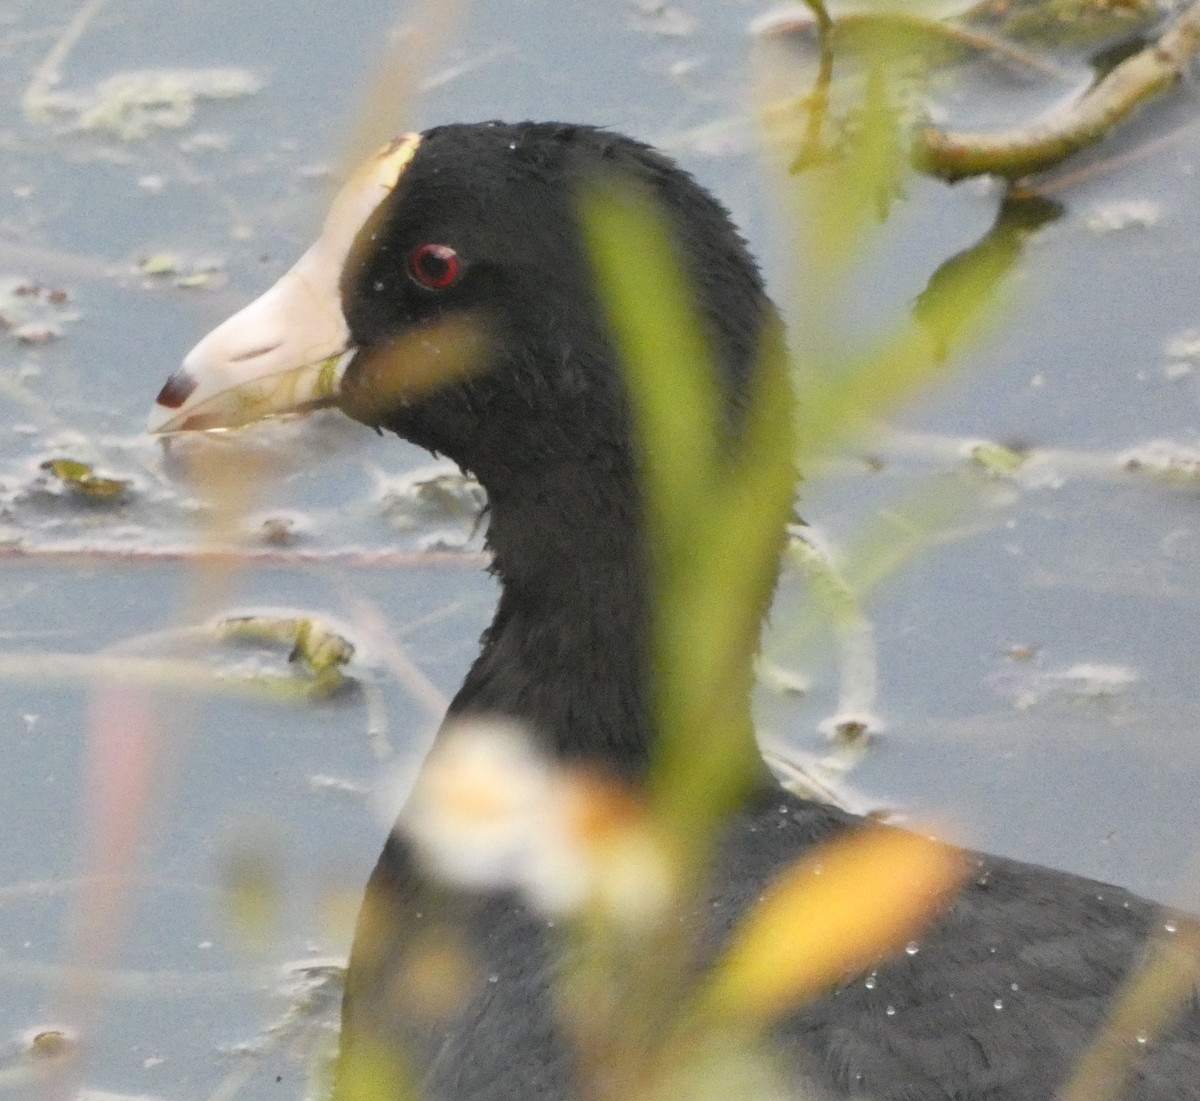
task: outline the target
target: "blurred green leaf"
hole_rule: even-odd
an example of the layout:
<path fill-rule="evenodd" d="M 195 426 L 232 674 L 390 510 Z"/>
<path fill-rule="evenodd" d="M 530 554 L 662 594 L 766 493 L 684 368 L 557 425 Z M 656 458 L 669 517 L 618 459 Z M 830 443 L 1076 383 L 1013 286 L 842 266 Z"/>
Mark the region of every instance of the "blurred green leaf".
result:
<path fill-rule="evenodd" d="M 420 1101 L 421 1093 L 399 1045 L 385 1042 L 368 1043 L 363 1037 L 356 1036 L 354 1046 L 342 1050 L 337 1077 L 338 1101 Z"/>
<path fill-rule="evenodd" d="M 694 535 L 694 522 L 707 508 L 706 499 L 714 483 L 719 432 L 718 405 L 711 355 L 702 336 L 703 328 L 693 306 L 694 299 L 668 235 L 648 196 L 614 179 L 606 189 L 583 196 L 584 225 L 591 254 L 627 372 L 643 448 L 646 496 L 660 549 L 671 556 L 686 554 Z M 629 256 L 638 256 L 638 263 L 628 263 Z"/>
<path fill-rule="evenodd" d="M 716 446 L 722 438 L 716 368 L 703 339 L 692 296 L 664 222 L 648 196 L 621 180 L 581 197 L 585 234 L 629 380 L 639 439 L 650 528 L 655 602 L 652 632 L 657 750 L 653 784 L 656 805 L 669 832 L 683 847 L 681 859 L 695 869 L 704 860 L 717 827 L 762 769 L 747 705 L 761 616 L 773 587 L 784 525 L 790 514 L 794 479 L 791 395 L 778 331 L 768 331 L 738 443 L 731 458 L 719 460 Z"/>

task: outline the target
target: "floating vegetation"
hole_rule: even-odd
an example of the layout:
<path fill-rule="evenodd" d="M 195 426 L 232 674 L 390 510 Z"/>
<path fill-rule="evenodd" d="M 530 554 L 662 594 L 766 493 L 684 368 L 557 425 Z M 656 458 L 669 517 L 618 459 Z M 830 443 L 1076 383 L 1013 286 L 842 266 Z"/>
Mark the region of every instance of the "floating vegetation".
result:
<path fill-rule="evenodd" d="M 1047 680 L 1059 682 L 1073 696 L 1080 698 L 1100 698 L 1120 695 L 1127 691 L 1142 678 L 1134 669 L 1122 665 L 1088 662 L 1074 664 L 1064 670 L 1047 673 Z"/>
<path fill-rule="evenodd" d="M 786 667 L 759 655 L 755 665 L 756 682 L 780 694 L 801 697 L 807 695 L 811 688 L 811 679 L 804 674 Z"/>
<path fill-rule="evenodd" d="M 77 1039 L 71 1031 L 60 1028 L 44 1028 L 28 1037 L 27 1048 L 29 1055 L 43 1060 L 63 1058 L 73 1053 L 77 1048 Z"/>
<path fill-rule="evenodd" d="M 148 277 L 144 285 L 149 288 L 166 284 L 179 288 L 195 288 L 221 285 L 226 281 L 222 263 L 209 259 L 187 260 L 175 254 L 163 251 L 149 255 L 137 261 L 136 270 L 142 275 Z"/>
<path fill-rule="evenodd" d="M 1170 13 L 1177 5 L 1158 0 L 979 0 L 964 16 L 963 22 L 979 29 L 987 29 L 1006 39 L 1044 48 L 1099 48 L 1116 38 L 1123 38 L 1151 27 L 1154 21 Z"/>
<path fill-rule="evenodd" d="M 1016 711 L 1024 711 L 1053 702 L 1089 702 L 1098 704 L 1127 695 L 1143 679 L 1138 671 L 1126 665 L 1096 662 L 1079 662 L 1065 668 L 1049 669 L 1030 668 L 1030 662 L 1036 660 L 1036 653 L 1027 658 L 1015 657 L 1010 653 L 1008 657 L 1020 666 L 1019 670 L 1012 667 L 989 678 L 989 685 L 998 696 L 1009 699 Z"/>
<path fill-rule="evenodd" d="M 1162 209 L 1160 204 L 1149 200 L 1132 199 L 1103 204 L 1095 207 L 1085 216 L 1084 223 L 1091 232 L 1102 233 L 1133 229 L 1147 229 L 1156 226 L 1162 218 Z"/>
<path fill-rule="evenodd" d="M 137 265 L 138 271 L 145 275 L 156 276 L 175 275 L 179 269 L 179 259 L 170 253 L 157 253 L 146 257 L 139 261 Z"/>
<path fill-rule="evenodd" d="M 70 490 L 91 501 L 110 502 L 123 498 L 129 490 L 131 483 L 127 480 L 97 475 L 89 464 L 68 458 L 49 459 L 40 464 L 40 469 L 47 472 Z"/>
<path fill-rule="evenodd" d="M 110 132 L 127 141 L 144 139 L 156 130 L 180 130 L 193 120 L 199 101 L 240 98 L 259 92 L 266 82 L 245 68 L 224 68 L 169 68 L 130 70 L 116 73 L 89 89 L 72 91 L 31 87 L 24 96 L 23 105 L 28 120 L 45 125 L 61 125 L 70 130 Z"/>
<path fill-rule="evenodd" d="M 940 18 L 899 7 L 831 14 L 815 0 L 804 8 L 761 21 L 755 28 L 760 40 L 789 47 L 798 43 L 810 56 L 819 55 L 819 75 L 811 92 L 783 96 L 771 109 L 782 117 L 795 114 L 796 171 L 827 162 L 855 126 L 856 109 L 846 109 L 835 73 L 848 58 L 881 49 L 925 51 L 930 65 L 910 68 L 901 87 L 901 136 L 919 170 L 949 180 L 988 173 L 1015 181 L 1052 168 L 1069 157 L 1104 140 L 1142 108 L 1184 79 L 1200 46 L 1200 5 L 1170 5 L 1152 0 L 1063 0 L 1057 3 L 1011 3 L 1007 0 L 986 0 L 954 18 Z M 1073 85 L 1066 97 L 1038 118 L 1022 121 L 1005 131 L 954 131 L 931 119 L 928 92 L 957 78 L 950 67 L 972 57 L 1005 63 Z M 1092 65 L 1099 76 L 1092 80 L 1082 64 Z M 1160 28 L 1155 25 L 1174 12 L 1175 18 Z M 1085 75 L 1081 86 L 1072 74 Z"/>
<path fill-rule="evenodd" d="M 1172 482 L 1200 483 L 1200 450 L 1168 440 L 1156 440 L 1146 442 L 1126 452 L 1118 458 L 1123 469 L 1133 473 L 1149 474 Z"/>
<path fill-rule="evenodd" d="M 316 698 L 324 698 L 333 695 L 352 682 L 343 670 L 355 653 L 355 645 L 317 618 L 259 615 L 225 618 L 216 625 L 219 639 L 271 644 L 290 647 L 288 662 L 301 666 L 309 675 L 308 694 Z"/>
<path fill-rule="evenodd" d="M 65 323 L 77 320 L 78 314 L 66 306 L 70 298 L 68 291 L 61 287 L 50 287 L 20 275 L 0 276 L 0 329 L 6 330 L 21 343 L 29 345 L 44 344 L 60 338 L 64 333 Z"/>
<path fill-rule="evenodd" d="M 974 445 L 971 449 L 970 456 L 972 463 L 991 475 L 1001 477 L 1010 477 L 1018 472 L 1025 463 L 1027 456 L 1019 451 L 996 443 L 987 442 Z"/>
<path fill-rule="evenodd" d="M 459 530 L 467 529 L 465 534 L 433 531 L 422 540 L 423 549 L 461 549 L 475 533 L 486 508 L 486 495 L 477 481 L 451 465 L 442 463 L 421 468 L 400 477 L 378 477 L 378 491 L 381 505 L 387 521 L 401 531 L 427 530 L 431 524 L 453 523 Z"/>
<path fill-rule="evenodd" d="M 1200 361 L 1200 331 L 1193 329 L 1188 329 L 1167 340 L 1164 350 L 1166 355 L 1171 359 L 1177 361 L 1186 361 L 1190 366 Z"/>

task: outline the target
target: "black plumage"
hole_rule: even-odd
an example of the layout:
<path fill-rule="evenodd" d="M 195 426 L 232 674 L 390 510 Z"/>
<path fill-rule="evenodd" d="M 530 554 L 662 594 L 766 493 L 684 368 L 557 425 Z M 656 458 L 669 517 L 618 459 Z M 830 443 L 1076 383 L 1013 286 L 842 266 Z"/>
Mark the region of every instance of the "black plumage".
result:
<path fill-rule="evenodd" d="M 339 401 L 350 415 L 450 457 L 479 478 L 489 497 L 488 543 L 502 590 L 497 614 L 450 712 L 506 715 L 528 723 L 550 755 L 638 781 L 646 774 L 650 749 L 647 548 L 628 400 L 580 235 L 576 199 L 581 187 L 616 173 L 632 179 L 660 202 L 715 353 L 730 433 L 737 435 L 740 408 L 764 347 L 777 338 L 778 321 L 754 263 L 721 205 L 667 158 L 621 135 L 583 126 L 485 123 L 431 129 L 351 244 L 337 283 L 350 340 Z M 773 1033 L 798 1095 L 906 1101 L 1050 1101 L 1111 1008 L 1114 992 L 1166 919 L 1152 903 L 1096 882 L 1000 858 L 971 855 L 972 875 L 948 912 L 907 952 L 793 1013 Z M 407 1050 L 428 1097 L 466 1101 L 579 1097 L 575 1056 L 556 1020 L 550 992 L 561 961 L 559 933 L 512 891 L 466 892 L 424 875 L 403 835 L 392 834 L 371 880 L 349 973 L 344 1015 L 342 1098 L 356 1096 L 352 1070 L 380 1052 Z M 724 830 L 720 857 L 703 904 L 705 937 L 719 942 L 780 872 L 816 843 L 862 825 L 854 816 L 789 794 L 764 775 L 762 783 Z M 1126 1097 L 1140 1101 L 1200 1099 L 1200 1008 L 1194 991 L 1176 1023 L 1140 1048 Z M 454 930 L 479 958 L 478 979 L 450 1017 L 432 1021 L 410 995 L 406 969 L 429 930 Z M 431 387 L 406 386 L 394 363 L 437 343 L 461 320 L 470 325 L 474 362 L 454 381 Z M 427 256 L 431 268 L 413 275 L 415 250 L 432 243 L 454 252 Z"/>

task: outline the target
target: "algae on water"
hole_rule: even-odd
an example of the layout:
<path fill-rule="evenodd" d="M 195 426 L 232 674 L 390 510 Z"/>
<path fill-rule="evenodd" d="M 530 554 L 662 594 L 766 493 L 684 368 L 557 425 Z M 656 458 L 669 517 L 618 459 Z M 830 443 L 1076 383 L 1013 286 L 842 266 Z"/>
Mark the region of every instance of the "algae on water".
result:
<path fill-rule="evenodd" d="M 24 98 L 23 105 L 27 118 L 34 122 L 49 125 L 63 122 L 68 129 L 79 131 L 110 131 L 125 140 L 140 140 L 156 130 L 182 129 L 194 118 L 198 101 L 238 98 L 254 94 L 263 88 L 265 81 L 247 69 L 230 67 L 226 68 L 175 69 L 171 68 L 128 70 L 116 73 L 87 90 L 60 90 L 44 87 L 31 87 Z"/>

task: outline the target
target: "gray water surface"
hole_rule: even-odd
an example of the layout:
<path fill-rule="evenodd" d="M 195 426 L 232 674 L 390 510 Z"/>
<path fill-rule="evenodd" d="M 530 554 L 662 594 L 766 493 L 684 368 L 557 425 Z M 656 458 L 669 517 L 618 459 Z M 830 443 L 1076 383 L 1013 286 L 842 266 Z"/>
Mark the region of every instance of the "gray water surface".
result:
<path fill-rule="evenodd" d="M 296 424 L 260 425 L 236 443 L 263 464 L 241 524 L 242 547 L 262 559 L 204 573 L 196 556 L 214 532 L 210 509 L 184 475 L 202 449 L 231 441 L 181 441 L 167 450 L 142 432 L 150 401 L 177 362 L 206 329 L 277 278 L 311 239 L 398 11 L 364 0 L 319 10 L 278 2 L 110 0 L 94 9 L 50 92 L 75 96 L 45 122 L 28 118 L 20 103 L 81 6 L 13 2 L 0 14 L 0 315 L 53 337 L 24 344 L 14 328 L 0 333 L 0 654 L 91 655 L 209 617 L 270 608 L 331 616 L 360 648 L 352 672 L 371 686 L 328 701 L 286 705 L 160 689 L 149 795 L 130 811 L 138 826 L 136 874 L 82 1083 L 99 1091 L 196 1099 L 296 1096 L 333 1011 L 289 1018 L 302 984 L 346 952 L 356 892 L 365 882 L 387 829 L 368 796 L 398 760 L 417 760 L 437 723 L 388 662 L 379 622 L 441 694 L 460 681 L 488 618 L 495 587 L 483 571 L 470 510 L 413 506 L 405 477 L 431 459 L 394 439 L 379 438 L 330 412 Z M 842 783 L 847 800 L 934 823 L 963 842 L 1113 881 L 1159 898 L 1198 902 L 1185 872 L 1200 842 L 1195 807 L 1200 499 L 1195 480 L 1123 471 L 1126 450 L 1166 441 L 1154 455 L 1200 446 L 1200 194 L 1193 173 L 1200 153 L 1192 84 L 1142 114 L 1105 152 L 1114 162 L 1054 194 L 1066 212 L 1029 244 L 1011 280 L 1006 310 L 984 345 L 923 399 L 803 491 L 802 514 L 836 548 L 945 488 L 962 509 L 865 599 L 879 688 L 870 706 L 883 725 Z M 498 117 L 562 118 L 614 126 L 666 147 L 731 206 L 783 302 L 803 294 L 763 197 L 750 110 L 750 24 L 766 4 L 681 1 L 664 7 L 570 0 L 480 3 L 465 8 L 460 25 L 399 126 Z M 65 933 L 92 828 L 86 758 L 98 741 L 87 685 L 77 679 L 13 674 L 0 682 L 0 1091 L 20 1092 L 28 1033 L 59 1025 L 63 969 L 72 960 Z M 846 327 L 867 332 L 903 317 L 939 264 L 977 240 L 993 222 L 998 190 L 914 180 L 876 241 L 846 304 Z M 838 667 L 829 635 L 804 639 L 796 621 L 802 583 L 791 571 L 782 584 L 766 656 L 811 684 L 793 695 L 765 683 L 759 692 L 763 737 L 782 755 L 825 777 L 846 755 L 830 744 L 820 727 L 839 707 Z M 178 129 L 147 124 L 144 136 L 74 127 L 98 82 L 135 69 L 226 69 L 230 98 L 201 99 Z M 1008 74 L 979 73 L 973 94 L 946 107 L 989 122 L 1033 109 L 1048 91 Z M 39 467 L 45 459 L 71 457 L 130 481 L 115 504 L 79 500 Z M 237 923 L 223 894 L 239 858 L 260 862 L 274 911 L 254 930 Z M 1036 458 L 1013 480 L 971 469 L 968 441 L 987 438 L 1032 448 Z M 220 668 L 288 673 L 286 648 L 211 646 L 201 652 Z M 394 750 L 393 765 L 380 763 L 380 733 Z"/>

